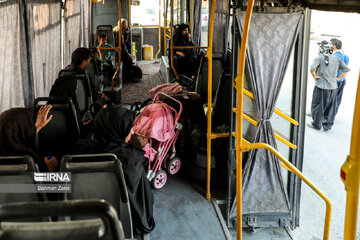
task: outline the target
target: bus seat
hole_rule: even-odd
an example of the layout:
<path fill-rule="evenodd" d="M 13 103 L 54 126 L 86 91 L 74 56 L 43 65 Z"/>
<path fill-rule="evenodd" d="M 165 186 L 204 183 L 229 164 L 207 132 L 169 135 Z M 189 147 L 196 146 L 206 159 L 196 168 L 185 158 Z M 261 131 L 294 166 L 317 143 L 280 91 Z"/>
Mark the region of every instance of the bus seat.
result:
<path fill-rule="evenodd" d="M 65 155 L 62 160 L 60 170 L 62 172 L 71 172 L 72 189 L 71 193 L 67 193 L 62 196 L 65 200 L 82 199 L 104 199 L 114 206 L 124 228 L 125 236 L 128 238 L 132 238 L 133 230 L 131 214 L 127 189 L 121 163 L 114 154 L 86 154 L 84 155 Z"/>
<path fill-rule="evenodd" d="M 226 124 L 229 128 L 230 124 L 231 104 L 231 98 L 228 96 L 231 96 L 232 83 L 231 76 L 231 69 L 227 68 L 225 68 L 222 72 L 220 80 L 217 87 L 215 96 L 214 101 L 213 121 L 214 125 L 212 126 L 217 126 L 222 124 Z"/>
<path fill-rule="evenodd" d="M 88 66 L 87 67 L 87 74 L 89 78 L 89 79 L 93 84 L 95 87 L 96 91 L 98 91 L 102 92 L 102 83 L 100 82 L 100 78 L 99 67 L 101 67 L 97 65 L 97 60 L 96 60 L 93 58 L 90 62 Z"/>
<path fill-rule="evenodd" d="M 33 173 L 38 172 L 38 168 L 31 156 L 0 156 L 0 184 L 35 184 Z M 21 193 L 5 192 L 6 189 L 2 189 L 5 191 L 0 194 L 0 204 L 6 203 L 10 203 L 28 201 L 46 201 L 47 199 L 45 193 L 37 193 L 33 192 L 25 193 Z"/>
<path fill-rule="evenodd" d="M 90 80 L 87 74 L 78 74 L 73 70 L 62 70 L 59 72 L 59 76 L 63 76 L 64 75 L 69 74 L 73 75 L 76 79 L 78 86 L 75 92 L 77 99 L 77 101 L 79 106 L 80 114 L 81 118 L 89 109 L 90 111 L 90 107 L 93 103 L 92 93 L 91 91 Z"/>
<path fill-rule="evenodd" d="M 112 25 L 98 25 L 97 27 L 94 41 L 95 45 L 94 47 L 97 47 L 99 43 L 98 44 L 98 39 L 99 35 L 105 33 L 107 36 L 107 43 L 108 43 L 115 47 L 115 40 L 113 32 L 113 28 Z"/>
<path fill-rule="evenodd" d="M 36 98 L 34 105 L 34 119 L 36 119 L 38 111 L 43 104 L 44 106 L 44 102 L 52 105 L 49 115 L 53 115 L 52 120 L 38 133 L 36 137 L 35 146 L 37 150 L 40 157 L 41 158 L 45 156 L 52 155 L 56 156 L 60 160 L 64 154 L 69 152 L 73 144 L 79 139 L 80 135 L 80 130 L 78 121 L 76 111 L 72 102 L 70 98 L 50 97 L 44 97 L 42 98 Z M 45 165 L 43 166 L 39 166 L 41 171 L 42 170 L 46 169 Z"/>
<path fill-rule="evenodd" d="M 0 240 L 28 240 L 32 239 L 43 240 L 66 240 L 70 239 L 83 240 L 96 240 L 100 239 L 113 240 L 125 240 L 121 222 L 118 221 L 114 208 L 105 201 L 95 200 L 78 200 L 76 201 L 70 201 L 48 202 L 43 203 L 31 202 L 16 203 L 0 205 Z M 62 216 L 93 216 L 98 218 L 85 220 L 49 222 L 30 222 L 24 223 L 12 222 L 18 218 L 35 217 Z"/>
<path fill-rule="evenodd" d="M 112 78 L 114 76 L 111 76 L 107 74 L 105 74 L 104 79 L 103 88 L 103 92 L 106 96 L 110 98 L 112 102 L 117 103 L 119 103 L 121 100 L 122 78 L 122 64 L 121 64 L 118 72 L 114 80 L 115 82 L 115 84 L 113 90 L 111 86 Z"/>
<path fill-rule="evenodd" d="M 204 57 L 201 62 L 199 69 L 199 73 L 196 82 L 196 92 L 201 96 L 202 100 L 203 103 L 207 103 L 208 73 L 208 61 L 206 57 Z M 212 83 L 213 81 L 212 88 L 212 95 L 213 99 L 214 99 L 221 76 L 222 68 L 223 70 L 223 57 L 217 56 L 218 57 L 213 57 L 213 68 Z"/>

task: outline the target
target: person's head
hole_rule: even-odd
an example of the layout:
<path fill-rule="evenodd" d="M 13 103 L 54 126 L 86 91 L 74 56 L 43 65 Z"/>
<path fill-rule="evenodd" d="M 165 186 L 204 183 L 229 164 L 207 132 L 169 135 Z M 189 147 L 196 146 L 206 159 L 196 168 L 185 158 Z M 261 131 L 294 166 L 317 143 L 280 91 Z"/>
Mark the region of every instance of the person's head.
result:
<path fill-rule="evenodd" d="M 321 55 L 328 55 L 332 53 L 333 49 L 332 45 L 328 41 L 324 40 L 320 42 L 318 42 L 319 47 L 319 51 L 318 54 Z"/>
<path fill-rule="evenodd" d="M 105 145 L 109 143 L 109 142 L 113 142 L 117 143 L 125 141 L 126 136 L 128 135 L 134 122 L 135 116 L 134 112 L 122 107 L 111 107 L 109 108 L 104 108 L 99 111 L 96 115 L 94 122 L 94 138 L 100 143 Z"/>
<path fill-rule="evenodd" d="M 339 50 L 342 48 L 342 43 L 339 39 L 335 38 L 331 39 L 330 41 L 333 46 L 334 51 Z"/>
<path fill-rule="evenodd" d="M 98 38 L 99 46 L 104 46 L 105 45 L 107 41 L 107 37 L 106 33 L 101 33 Z"/>
<path fill-rule="evenodd" d="M 189 25 L 188 25 L 184 23 L 180 24 L 178 28 L 181 33 L 182 36 L 187 36 L 189 32 Z"/>
<path fill-rule="evenodd" d="M 93 54 L 91 50 L 87 48 L 85 48 L 81 47 L 83 48 L 78 48 L 73 51 L 71 58 L 71 64 L 75 66 L 76 68 L 85 69 L 87 69 L 86 68 L 90 62 L 92 57 L 93 57 Z"/>
<path fill-rule="evenodd" d="M 121 19 L 122 29 L 124 29 L 128 28 L 128 23 L 126 19 Z"/>

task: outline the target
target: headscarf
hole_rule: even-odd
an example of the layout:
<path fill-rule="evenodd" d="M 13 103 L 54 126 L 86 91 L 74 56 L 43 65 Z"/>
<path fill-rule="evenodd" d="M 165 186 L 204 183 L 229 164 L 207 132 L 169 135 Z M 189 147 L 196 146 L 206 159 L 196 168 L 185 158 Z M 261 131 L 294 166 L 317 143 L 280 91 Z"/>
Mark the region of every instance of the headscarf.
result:
<path fill-rule="evenodd" d="M 106 108 L 100 110 L 97 114 L 94 121 L 94 135 L 95 139 L 101 144 L 106 145 L 111 142 L 116 143 L 123 143 L 126 137 L 130 131 L 135 118 L 135 113 L 125 108 L 121 107 L 112 107 Z"/>
<path fill-rule="evenodd" d="M 70 97 L 78 113 L 79 114 L 80 114 L 80 110 L 75 91 L 76 91 L 77 85 L 77 81 L 75 77 L 71 75 L 65 75 L 63 76 L 62 76 L 57 79 L 56 80 L 51 89 L 50 92 L 49 96 L 52 97 Z"/>
<path fill-rule="evenodd" d="M 12 108 L 0 114 L 0 155 L 4 156 L 7 155 L 9 156 L 14 155 L 20 156 L 23 155 L 29 155 L 33 158 L 35 162 L 38 162 L 39 158 L 35 151 L 35 146 L 34 146 L 36 134 L 36 129 L 35 124 L 33 119 L 34 115 L 34 108 Z"/>
<path fill-rule="evenodd" d="M 188 24 L 182 23 L 176 28 L 175 33 L 173 37 L 174 41 L 174 45 L 175 43 L 179 44 L 185 40 L 186 40 L 182 34 L 182 31 L 186 29 L 187 28 L 189 28 L 190 29 Z"/>

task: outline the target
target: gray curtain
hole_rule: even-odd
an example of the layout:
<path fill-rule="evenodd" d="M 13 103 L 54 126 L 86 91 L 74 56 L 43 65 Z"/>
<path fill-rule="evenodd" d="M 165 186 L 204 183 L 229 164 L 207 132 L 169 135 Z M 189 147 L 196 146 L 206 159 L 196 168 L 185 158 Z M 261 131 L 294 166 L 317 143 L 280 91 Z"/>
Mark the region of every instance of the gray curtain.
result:
<path fill-rule="evenodd" d="M 89 42 L 90 20 L 90 1 L 84 0 L 86 1 L 72 0 L 67 0 L 66 3 L 64 16 L 65 20 L 64 26 L 65 32 L 65 40 L 64 38 L 65 46 L 65 52 L 64 56 L 65 60 L 65 66 L 71 63 L 71 55 L 74 50 L 79 47 L 89 47 Z"/>
<path fill-rule="evenodd" d="M 193 19 L 193 32 L 192 39 L 195 46 L 201 46 L 201 36 L 202 18 L 202 0 L 195 0 L 194 12 Z"/>
<path fill-rule="evenodd" d="M 90 0 L 83 0 L 85 1 L 80 1 L 80 7 L 81 13 L 80 11 L 81 17 L 80 25 L 81 35 L 81 46 L 85 47 L 89 47 L 90 41 Z"/>
<path fill-rule="evenodd" d="M 246 66 L 247 80 L 249 81 L 254 94 L 258 115 L 259 123 L 254 142 L 260 142 L 267 143 L 277 149 L 276 142 L 270 120 L 273 113 L 287 66 L 289 61 L 290 55 L 302 23 L 302 12 L 295 13 L 276 14 L 268 13 L 253 13 L 250 27 L 246 59 Z M 272 213 L 290 213 L 290 208 L 288 197 L 283 182 L 280 169 L 280 161 L 268 151 L 263 149 L 259 149 L 250 151 L 246 160 L 243 175 L 243 214 Z M 243 30 L 245 12 L 241 12 L 236 15 L 241 34 Z M 236 216 L 236 203 L 235 201 L 230 215 Z"/>
<path fill-rule="evenodd" d="M 0 35 L 3 40 L 0 45 L 0 94 L 0 113 L 10 108 L 27 106 L 31 105 L 32 93 L 32 89 L 28 75 L 28 65 L 24 23 L 23 18 L 23 7 L 20 1 L 8 1 L 0 4 Z"/>
<path fill-rule="evenodd" d="M 220 56 L 225 56 L 227 48 L 229 26 L 230 16 L 230 1 L 228 0 L 222 0 L 224 1 L 217 0 L 216 4 L 214 20 L 214 27 L 213 50 L 213 54 L 215 57 Z M 210 0 L 209 3 L 209 26 L 210 24 L 211 2 Z"/>
<path fill-rule="evenodd" d="M 82 35 L 81 28 L 82 21 L 81 20 L 81 2 L 83 1 L 75 0 L 68 0 L 66 1 L 64 17 L 65 19 L 64 23 L 65 35 L 64 44 L 65 42 L 65 52 L 64 56 L 65 62 L 65 66 L 71 63 L 71 55 L 73 51 L 77 48 L 81 46 Z"/>
<path fill-rule="evenodd" d="M 52 85 L 56 78 L 61 68 L 60 55 L 60 40 L 61 36 L 60 21 L 61 14 L 60 7 L 60 1 L 52 1 L 28 1 L 27 6 L 27 13 L 29 28 L 28 32 L 31 56 L 31 66 L 33 74 L 35 94 L 36 99 L 38 97 L 48 96 Z"/>

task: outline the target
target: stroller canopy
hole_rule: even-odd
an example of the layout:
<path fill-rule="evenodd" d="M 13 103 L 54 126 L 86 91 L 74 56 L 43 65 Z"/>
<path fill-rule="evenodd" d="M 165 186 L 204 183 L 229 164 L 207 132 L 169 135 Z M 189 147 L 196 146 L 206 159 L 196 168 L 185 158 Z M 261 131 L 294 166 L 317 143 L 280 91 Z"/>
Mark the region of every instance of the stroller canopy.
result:
<path fill-rule="evenodd" d="M 133 127 L 133 132 L 139 135 L 155 139 L 161 142 L 167 141 L 169 139 L 174 136 L 175 132 L 175 127 L 174 120 L 171 108 L 167 105 L 163 103 L 154 103 L 147 106 L 139 115 L 135 120 Z"/>

